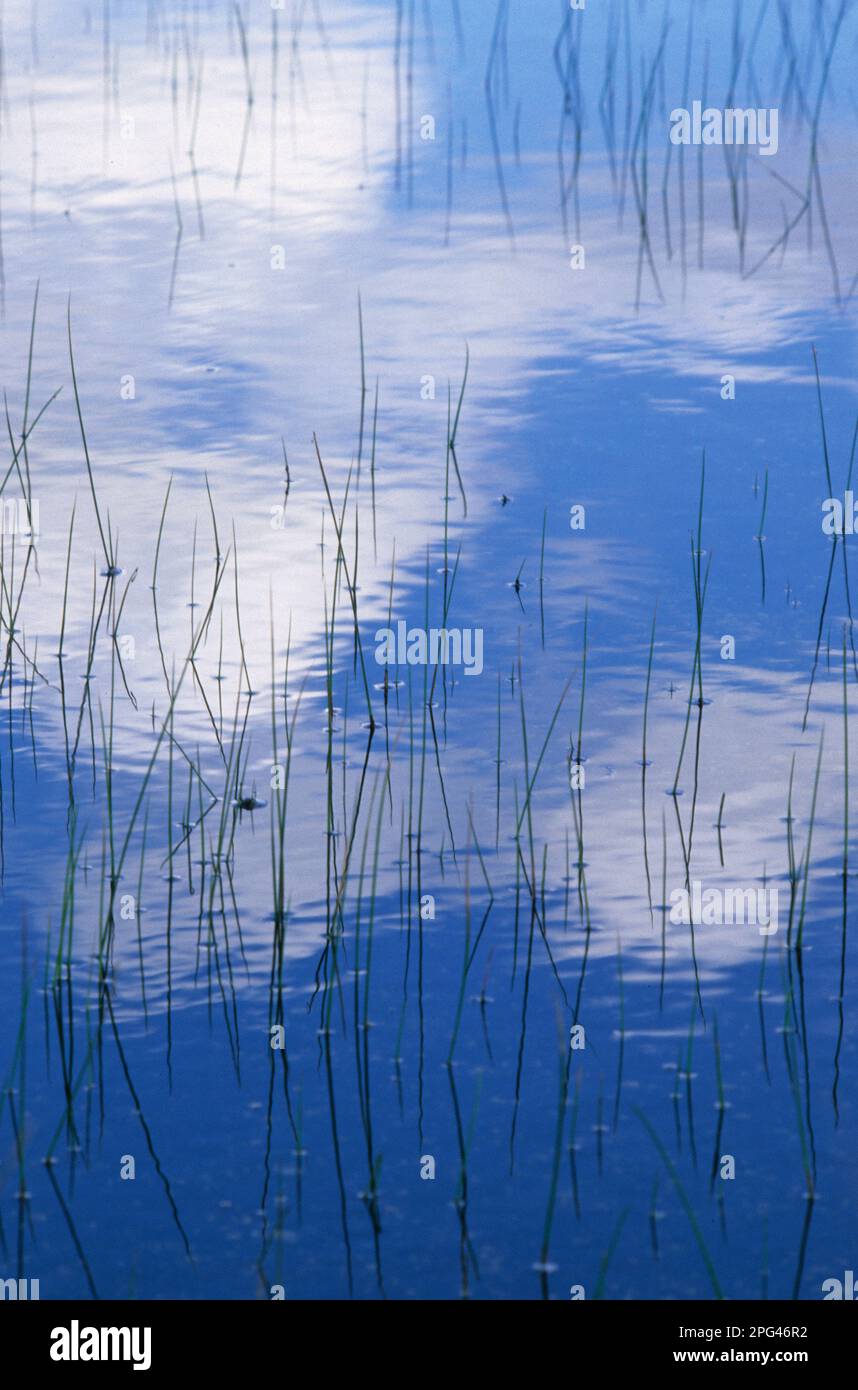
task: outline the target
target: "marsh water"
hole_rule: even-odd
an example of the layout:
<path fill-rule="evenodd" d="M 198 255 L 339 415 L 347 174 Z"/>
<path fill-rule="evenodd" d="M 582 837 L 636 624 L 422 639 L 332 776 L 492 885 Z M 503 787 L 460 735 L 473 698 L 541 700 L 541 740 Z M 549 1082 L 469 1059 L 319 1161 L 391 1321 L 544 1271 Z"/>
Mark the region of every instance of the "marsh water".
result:
<path fill-rule="evenodd" d="M 3 7 L 0 174 L 6 462 L 3 469 L 0 892 L 0 1274 L 39 1281 L 40 1298 L 236 1299 L 816 1298 L 858 1258 L 855 991 L 856 656 L 853 534 L 826 534 L 824 502 L 849 490 L 855 430 L 855 6 L 838 0 L 736 6 L 616 0 L 575 9 L 553 0 L 269 0 L 7 4 Z M 672 144 L 670 112 L 696 102 L 779 112 L 778 147 Z M 700 903 L 758 891 L 777 892 L 777 917 L 718 924 Z M 409 662 L 408 632 L 460 634 L 469 663 Z M 385 628 L 406 638 L 379 662 Z"/>

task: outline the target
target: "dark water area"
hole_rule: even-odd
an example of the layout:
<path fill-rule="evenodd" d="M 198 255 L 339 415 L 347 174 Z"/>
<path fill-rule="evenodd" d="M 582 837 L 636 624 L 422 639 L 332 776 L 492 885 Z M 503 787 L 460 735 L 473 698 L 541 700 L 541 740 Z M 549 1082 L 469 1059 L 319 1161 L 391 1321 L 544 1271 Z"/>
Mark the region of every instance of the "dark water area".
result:
<path fill-rule="evenodd" d="M 816 1299 L 856 1261 L 856 738 L 858 544 L 849 521 L 856 444 L 856 5 L 848 2 L 721 5 L 490 0 L 159 0 L 92 5 L 6 0 L 0 102 L 1 364 L 7 414 L 0 559 L 0 1277 L 38 1280 L 41 1299 Z M 670 132 L 694 104 L 769 113 L 768 142 L 674 144 Z"/>

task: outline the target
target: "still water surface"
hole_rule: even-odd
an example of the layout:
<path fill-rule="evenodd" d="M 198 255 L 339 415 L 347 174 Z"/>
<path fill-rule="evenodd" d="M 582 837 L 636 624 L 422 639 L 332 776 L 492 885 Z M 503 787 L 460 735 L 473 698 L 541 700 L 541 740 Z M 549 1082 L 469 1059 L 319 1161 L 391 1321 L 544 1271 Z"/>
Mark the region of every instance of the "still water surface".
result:
<path fill-rule="evenodd" d="M 39 1279 L 42 1298 L 569 1298 L 817 1297 L 856 1260 L 855 935 L 853 538 L 824 535 L 822 503 L 848 484 L 855 428 L 855 9 L 847 4 L 718 6 L 361 0 L 84 6 L 5 4 L 2 115 L 2 381 L 10 413 L 3 543 L 0 1273 Z M 779 111 L 779 150 L 670 144 L 670 113 L 695 101 Z M 696 881 L 703 891 L 778 890 L 777 928 L 671 921 L 670 904 Z M 377 661 L 378 632 L 447 627 L 482 645 L 472 669 Z"/>

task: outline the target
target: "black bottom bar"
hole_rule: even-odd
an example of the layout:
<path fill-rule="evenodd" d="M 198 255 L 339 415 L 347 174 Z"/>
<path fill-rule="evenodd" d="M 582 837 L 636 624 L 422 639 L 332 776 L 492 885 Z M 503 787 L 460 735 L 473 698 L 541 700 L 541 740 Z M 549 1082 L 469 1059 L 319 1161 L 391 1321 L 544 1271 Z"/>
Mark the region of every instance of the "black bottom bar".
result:
<path fill-rule="evenodd" d="M 379 1335 L 409 1331 L 411 1356 L 418 1356 L 422 1379 L 432 1368 L 433 1353 L 446 1373 L 463 1357 L 463 1344 L 448 1342 L 445 1332 L 481 1338 L 464 1344 L 484 1364 L 491 1351 L 491 1305 L 442 1312 L 443 1304 L 370 1304 L 286 1302 L 126 1302 L 76 1303 L 43 1301 L 0 1303 L 0 1332 L 5 1367 L 12 1357 L 54 1380 L 82 1371 L 174 1373 L 184 1371 L 267 1375 L 266 1368 L 287 1368 L 296 1352 L 313 1359 L 330 1375 L 330 1357 L 340 1351 L 352 1372 L 360 1365 L 389 1366 L 398 1342 L 377 1341 Z M 496 1345 L 505 1357 L 511 1344 L 528 1360 L 544 1351 L 543 1341 L 521 1342 L 521 1333 L 557 1331 L 564 1339 L 566 1369 L 595 1365 L 608 1373 L 618 1370 L 659 1373 L 670 1367 L 754 1365 L 762 1371 L 797 1365 L 816 1375 L 847 1362 L 854 1342 L 854 1313 L 833 1301 L 720 1303 L 554 1302 L 534 1323 L 535 1310 L 522 1303 L 511 1324 L 511 1305 L 503 1304 Z"/>

